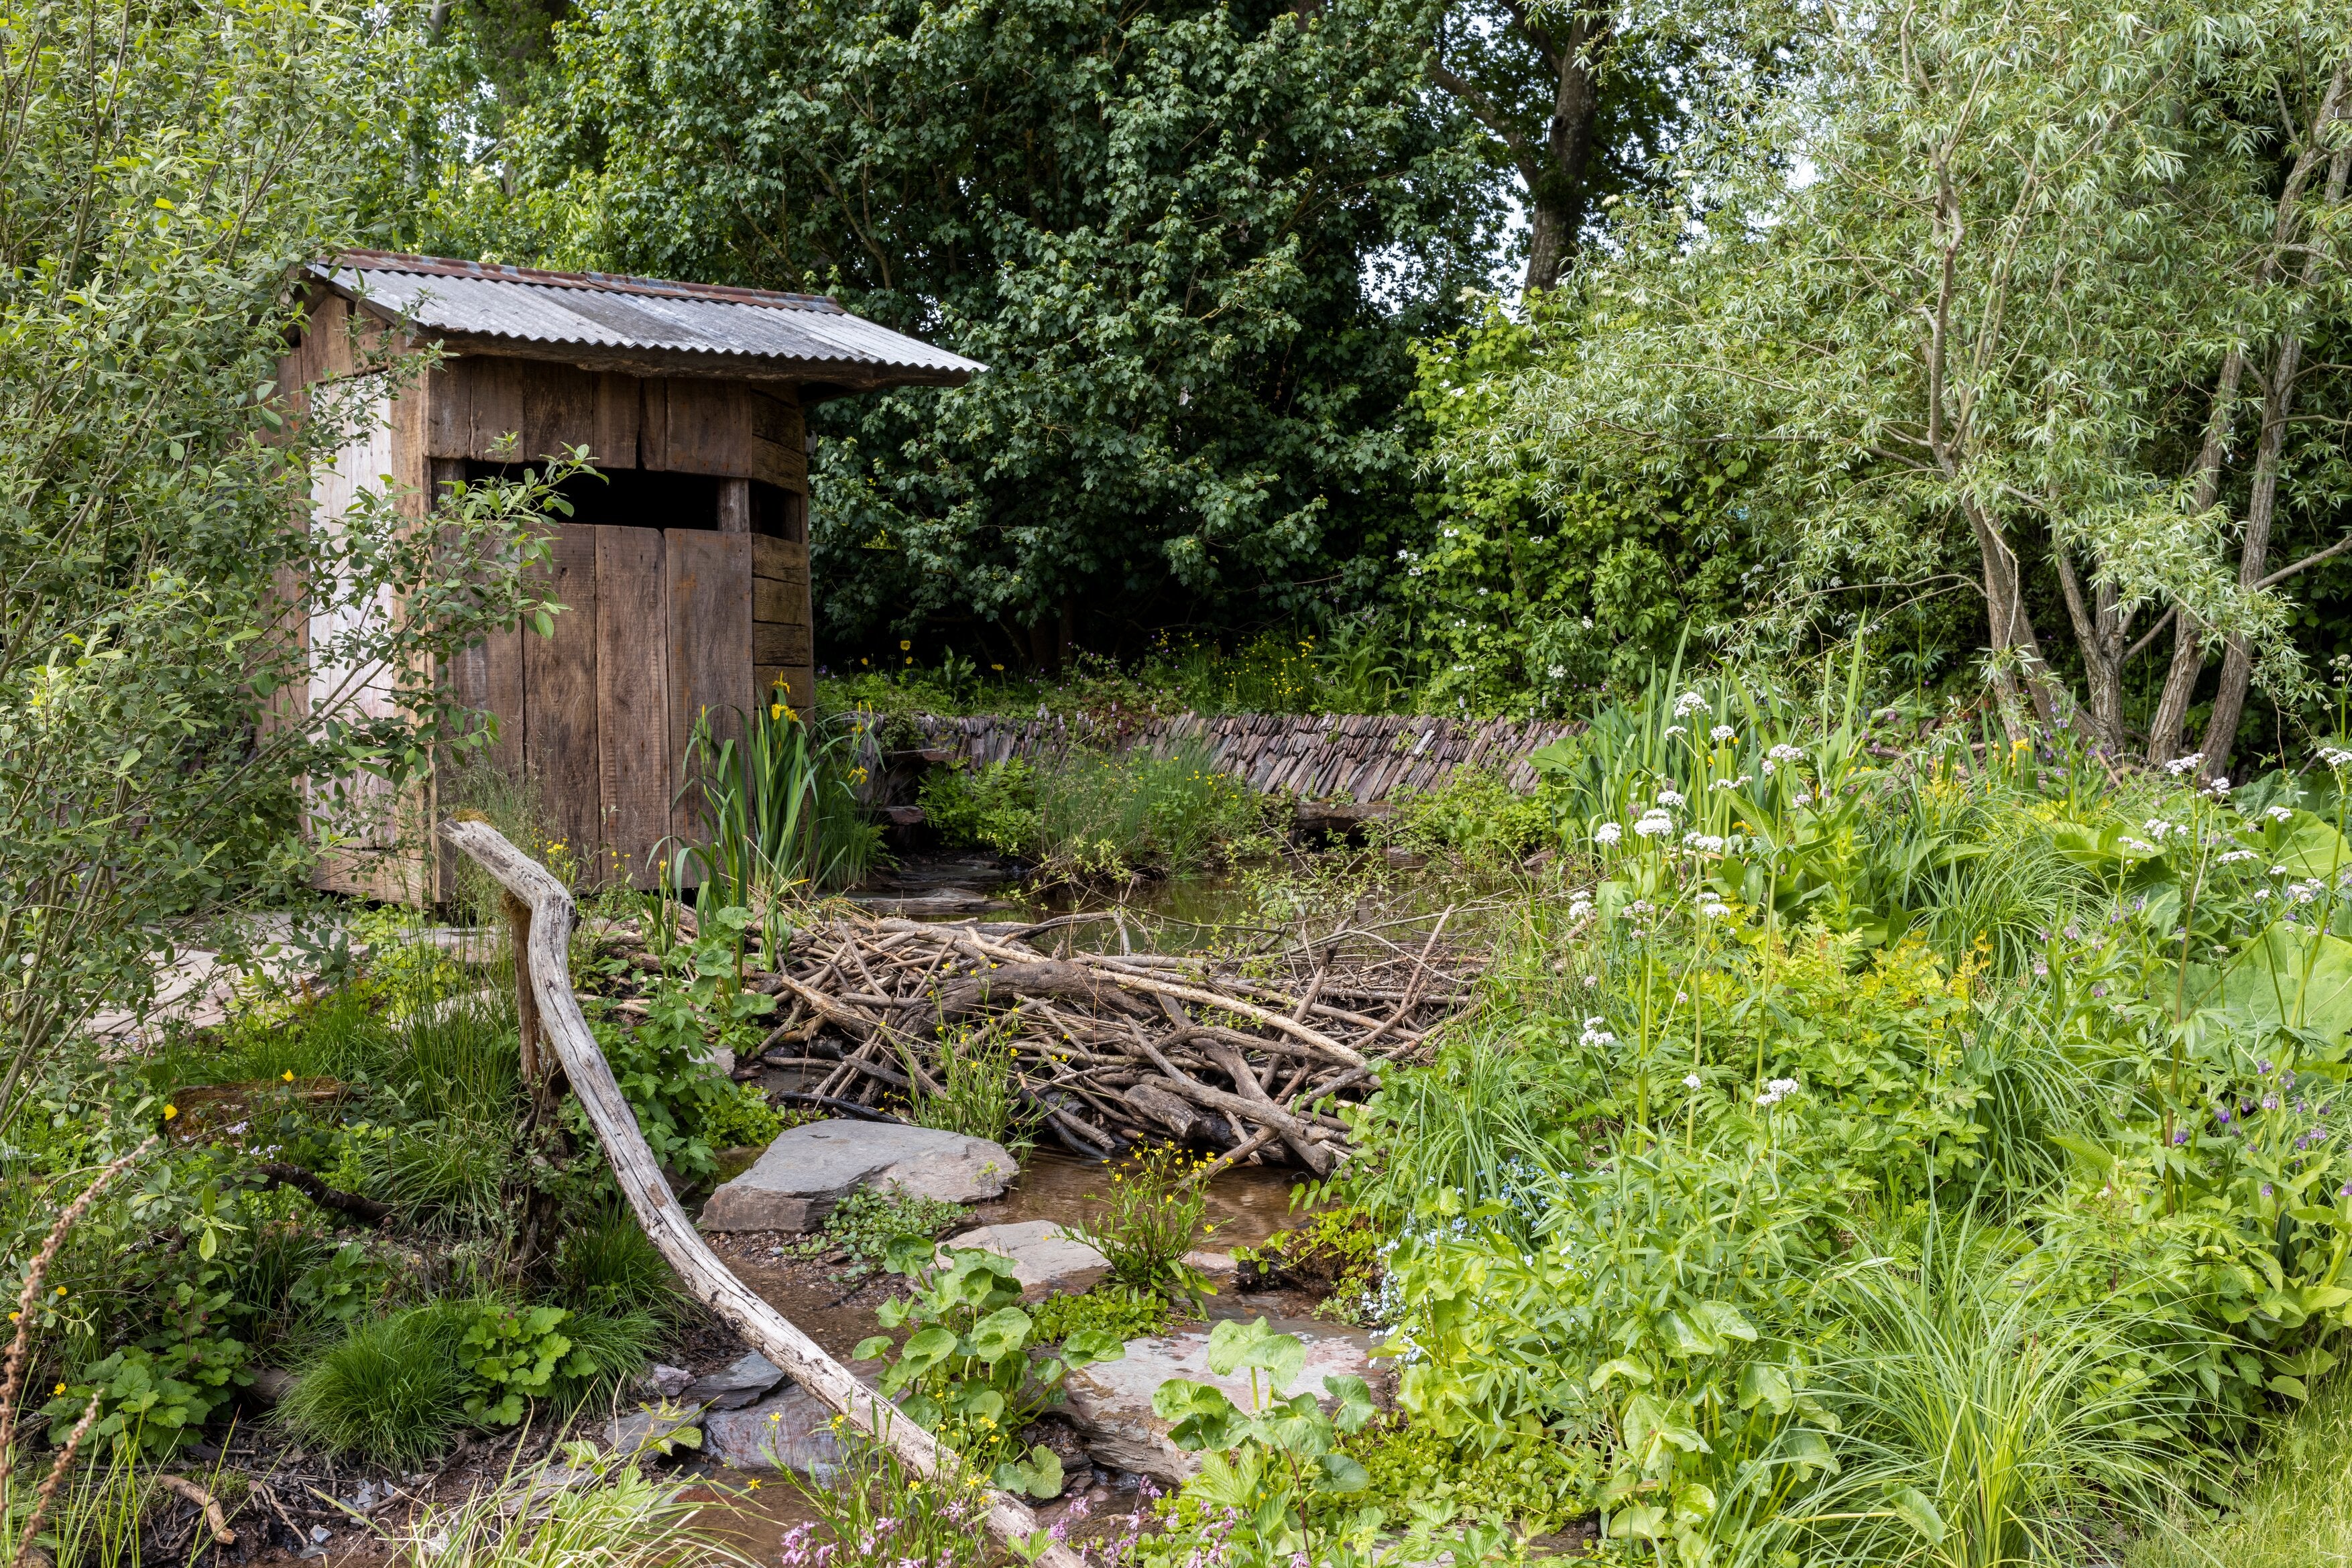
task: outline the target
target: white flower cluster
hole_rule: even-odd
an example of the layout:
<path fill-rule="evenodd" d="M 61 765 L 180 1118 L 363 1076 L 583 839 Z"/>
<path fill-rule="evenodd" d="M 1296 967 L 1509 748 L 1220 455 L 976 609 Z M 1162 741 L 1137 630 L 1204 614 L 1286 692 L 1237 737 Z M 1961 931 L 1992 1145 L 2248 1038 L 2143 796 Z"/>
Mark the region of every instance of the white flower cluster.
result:
<path fill-rule="evenodd" d="M 1731 741 L 1735 736 L 1735 727 L 1727 724 L 1718 724 L 1710 730 L 1710 737 L 1718 743 Z"/>
<path fill-rule="evenodd" d="M 1601 823 L 1594 830 L 1593 836 L 1596 841 L 1601 844 L 1613 846 L 1620 841 L 1622 836 L 1622 827 L 1613 821 Z"/>
<path fill-rule="evenodd" d="M 1696 691 L 1686 692 L 1677 698 L 1674 706 L 1674 716 L 1678 719 L 1685 718 L 1694 713 L 1705 710 L 1707 706 L 1706 699 Z"/>
<path fill-rule="evenodd" d="M 1682 1082 L 1685 1088 L 1694 1091 L 1699 1090 L 1703 1085 L 1703 1081 L 1697 1073 L 1694 1072 L 1687 1075 Z"/>
<path fill-rule="evenodd" d="M 1587 1049 L 1596 1049 L 1614 1044 L 1616 1037 L 1605 1028 L 1605 1019 L 1599 1015 L 1586 1018 L 1579 1043 Z"/>
<path fill-rule="evenodd" d="M 2204 759 L 2201 751 L 2171 759 L 2163 765 L 2167 774 L 2177 777 L 2192 772 L 2201 766 Z"/>
<path fill-rule="evenodd" d="M 1696 913 L 1703 918 L 1720 919 L 1727 917 L 1729 913 L 1728 906 L 1713 894 L 1703 895 Z"/>
<path fill-rule="evenodd" d="M 1734 779 L 1718 779 L 1711 782 L 1710 789 L 1721 790 L 1728 790 L 1743 788 L 1754 780 L 1751 775 L 1742 774 Z"/>
<path fill-rule="evenodd" d="M 2117 841 L 2123 848 L 2138 852 L 2151 854 L 2161 852 L 2157 845 L 2130 835 L 2124 835 Z"/>
<path fill-rule="evenodd" d="M 2145 830 L 2152 839 L 2160 840 L 2168 834 L 2185 832 L 2186 829 L 2162 819 L 2149 819 L 2143 825 Z"/>
<path fill-rule="evenodd" d="M 1703 834 L 1695 830 L 1685 834 L 1683 841 L 1687 846 L 1694 847 L 1706 853 L 1717 854 L 1723 852 L 1726 846 L 1726 840 L 1721 836 Z"/>
<path fill-rule="evenodd" d="M 1800 1083 L 1794 1079 L 1775 1079 L 1769 1082 L 1764 1091 L 1757 1096 L 1756 1103 L 1759 1107 L 1769 1107 L 1799 1091 Z"/>
<path fill-rule="evenodd" d="M 2293 813 L 2292 809 L 2283 805 L 2273 805 L 2265 809 L 2263 815 L 2273 821 L 2283 823 L 2291 820 Z"/>
<path fill-rule="evenodd" d="M 1594 906 L 1589 894 L 1580 889 L 1571 893 L 1569 918 L 1571 922 L 1581 921 L 1592 914 Z"/>
<path fill-rule="evenodd" d="M 1635 834 L 1647 838 L 1671 832 L 1674 825 L 1671 816 L 1664 808 L 1652 807 L 1633 825 Z"/>
<path fill-rule="evenodd" d="M 2283 891 L 2296 903 L 2305 904 L 2312 903 L 2326 890 L 2324 883 L 2316 878 L 2306 882 L 2295 882 L 2287 883 Z"/>
<path fill-rule="evenodd" d="M 2334 747 L 2322 747 L 2318 752 L 2319 759 L 2331 769 L 2340 770 L 2348 765 L 2352 765 L 2352 751 Z"/>
<path fill-rule="evenodd" d="M 2256 853 L 2253 850 L 2242 848 L 2227 852 L 2218 857 L 2217 864 L 2231 864 L 2258 858 Z"/>
<path fill-rule="evenodd" d="M 1777 763 L 1794 763 L 1803 761 L 1804 754 L 1799 747 L 1781 742 L 1769 748 L 1768 758 Z"/>
<path fill-rule="evenodd" d="M 1670 809 L 1681 807 L 1686 803 L 1686 798 L 1671 788 L 1667 788 L 1661 790 L 1655 798 L 1655 804 L 1659 807 Z"/>

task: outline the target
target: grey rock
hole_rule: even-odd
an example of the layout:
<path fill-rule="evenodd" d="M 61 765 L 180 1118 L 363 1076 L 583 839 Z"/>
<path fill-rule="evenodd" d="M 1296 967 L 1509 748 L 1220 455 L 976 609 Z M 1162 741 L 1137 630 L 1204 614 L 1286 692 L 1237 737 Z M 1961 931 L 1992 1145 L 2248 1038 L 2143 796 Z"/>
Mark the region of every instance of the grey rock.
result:
<path fill-rule="evenodd" d="M 675 1399 L 682 1396 L 694 1380 L 694 1375 L 688 1370 L 656 1362 L 638 1380 L 642 1388 L 662 1398 Z"/>
<path fill-rule="evenodd" d="M 927 1128 L 830 1119 L 790 1128 L 771 1144 L 751 1168 L 718 1188 L 699 1217 L 702 1228 L 716 1231 L 806 1231 L 818 1228 L 842 1197 L 862 1186 L 901 1188 L 918 1196 L 966 1204 L 1000 1196 L 1017 1172 L 1015 1162 L 1004 1147 L 985 1140 Z"/>
<path fill-rule="evenodd" d="M 265 1366 L 254 1369 L 247 1392 L 254 1403 L 264 1406 L 275 1406 L 290 1393 L 297 1380 L 295 1374 L 283 1369 Z"/>
<path fill-rule="evenodd" d="M 1152 1395 L 1169 1378 L 1182 1378 L 1220 1387 L 1244 1410 L 1251 1406 L 1249 1374 L 1221 1378 L 1211 1375 L 1207 1366 L 1208 1328 L 1197 1327 L 1181 1333 L 1129 1341 L 1123 1360 L 1093 1364 L 1070 1373 L 1066 1380 L 1067 1401 L 1059 1411 L 1077 1427 L 1097 1464 L 1150 1475 L 1166 1484 L 1178 1484 L 1196 1471 L 1200 1456 L 1178 1448 L 1168 1436 L 1171 1424 L 1152 1411 Z M 1328 1405 L 1322 1380 L 1328 1375 L 1351 1375 L 1370 1380 L 1374 1370 L 1370 1333 L 1292 1319 L 1269 1325 L 1306 1342 L 1307 1360 L 1297 1380 L 1274 1394 L 1280 1398 L 1305 1390 Z"/>
<path fill-rule="evenodd" d="M 842 1448 L 832 1426 L 833 1412 L 813 1396 L 793 1385 L 767 1399 L 743 1409 L 711 1413 L 704 1422 L 704 1453 L 732 1469 L 750 1470 L 791 1469 L 820 1481 L 828 1480 L 843 1462 Z"/>
<path fill-rule="evenodd" d="M 686 1400 L 707 1404 L 716 1410 L 737 1410 L 751 1405 L 783 1380 L 783 1373 L 758 1352 L 749 1352 L 723 1369 L 695 1379 L 684 1391 Z"/>
<path fill-rule="evenodd" d="M 1067 1235 L 1062 1224 L 1040 1220 L 984 1227 L 950 1238 L 943 1246 L 954 1249 L 976 1249 L 1005 1257 L 1012 1262 L 1025 1301 L 1034 1302 L 1056 1295 L 1085 1293 L 1109 1273 L 1108 1260 L 1096 1248 Z"/>
<path fill-rule="evenodd" d="M 1183 1263 L 1213 1280 L 1220 1280 L 1237 1273 L 1238 1262 L 1230 1250 L 1196 1249 L 1183 1254 Z"/>

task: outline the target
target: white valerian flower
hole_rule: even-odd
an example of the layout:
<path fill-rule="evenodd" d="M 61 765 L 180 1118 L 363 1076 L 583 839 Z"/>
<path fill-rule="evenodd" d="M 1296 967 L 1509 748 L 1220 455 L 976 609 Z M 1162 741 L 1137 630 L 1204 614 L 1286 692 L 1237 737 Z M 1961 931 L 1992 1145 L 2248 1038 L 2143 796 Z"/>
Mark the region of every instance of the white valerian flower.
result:
<path fill-rule="evenodd" d="M 2315 879 L 2308 882 L 2299 882 L 2287 883 L 2283 891 L 2297 904 L 2310 904 L 2325 890 L 2323 883 Z"/>
<path fill-rule="evenodd" d="M 1687 717 L 1690 714 L 1703 710 L 1707 706 L 1706 698 L 1695 692 L 1687 692 L 1677 698 L 1674 706 L 1674 715 L 1678 719 Z"/>
<path fill-rule="evenodd" d="M 2257 902 L 2266 901 L 2270 896 L 2270 890 L 2266 888 L 2257 888 L 2251 895 L 2253 900 Z"/>
<path fill-rule="evenodd" d="M 2208 785 L 2209 790 L 2217 797 L 2227 797 L 2233 786 L 2226 777 L 2216 776 Z"/>
<path fill-rule="evenodd" d="M 2204 758 L 2200 751 L 2171 759 L 2163 765 L 2166 772 L 2175 777 L 2192 772 L 2201 766 Z"/>
<path fill-rule="evenodd" d="M 2288 868 L 2280 864 L 2273 864 L 2269 868 L 2268 874 L 2274 877 L 2288 875 Z"/>
<path fill-rule="evenodd" d="M 2352 764 L 2352 751 L 2331 746 L 2321 747 L 2317 754 L 2323 764 L 2332 769 L 2339 770 Z"/>
<path fill-rule="evenodd" d="M 1718 919 L 1727 917 L 1729 912 L 1727 905 L 1718 900 L 1710 899 L 1700 904 L 1697 908 L 1698 915 L 1703 918 Z"/>
<path fill-rule="evenodd" d="M 1588 615 L 1581 618 L 1581 628 L 1589 630 L 1594 626 L 1593 618 Z"/>
<path fill-rule="evenodd" d="M 2255 851 L 2248 849 L 2237 849 L 2223 853 L 2218 857 L 2217 863 L 2223 864 L 2230 864 L 2258 858 Z"/>
<path fill-rule="evenodd" d="M 1685 797 L 1671 788 L 1667 788 L 1661 790 L 1655 798 L 1655 807 L 1670 809 L 1678 808 L 1686 803 Z"/>
<path fill-rule="evenodd" d="M 1555 664 L 1549 667 L 1548 673 L 1549 678 L 1554 681 L 1563 680 L 1568 673 L 1563 665 Z"/>
<path fill-rule="evenodd" d="M 1662 809 L 1653 808 L 1643 815 L 1633 825 L 1633 832 L 1645 838 L 1671 832 L 1673 828 L 1672 817 Z"/>
<path fill-rule="evenodd" d="M 1710 730 L 1710 737 L 1718 743 L 1731 741 L 1735 736 L 1735 727 L 1727 724 L 1718 724 Z"/>
<path fill-rule="evenodd" d="M 1604 845 L 1615 845 L 1622 837 L 1622 827 L 1615 821 L 1605 821 L 1594 829 L 1593 835 L 1596 841 Z"/>
<path fill-rule="evenodd" d="M 2122 847 L 2139 852 L 2153 854 L 2160 852 L 2156 845 L 2133 836 L 2124 835 L 2118 841 Z"/>
<path fill-rule="evenodd" d="M 1775 1079 L 1769 1082 L 1764 1091 L 1757 1096 L 1756 1103 L 1759 1106 L 1769 1107 L 1775 1104 L 1799 1090 L 1800 1086 L 1797 1081 L 1790 1079 Z"/>
<path fill-rule="evenodd" d="M 1580 1043 L 1587 1049 L 1597 1049 L 1615 1043 L 1615 1037 L 1605 1027 L 1605 1019 L 1598 1016 L 1586 1018 Z"/>
<path fill-rule="evenodd" d="M 2265 809 L 2263 815 L 2274 821 L 2283 823 L 2291 820 L 2293 813 L 2292 809 L 2283 805 L 2273 805 Z"/>
<path fill-rule="evenodd" d="M 1761 764 L 1762 774 L 1768 778 L 1774 776 L 1777 770 L 1777 763 L 1769 758 Z"/>
<path fill-rule="evenodd" d="M 1804 754 L 1800 748 L 1792 745 L 1783 743 L 1773 746 L 1768 752 L 1768 756 L 1776 762 L 1791 763 L 1801 761 Z"/>
<path fill-rule="evenodd" d="M 1693 1091 L 1699 1090 L 1702 1086 L 1702 1080 L 1697 1073 L 1694 1072 L 1685 1076 L 1683 1082 L 1685 1087 Z"/>
<path fill-rule="evenodd" d="M 1800 789 L 1793 798 L 1793 803 L 1800 807 L 1810 806 L 1812 798 L 1810 791 Z"/>
<path fill-rule="evenodd" d="M 2167 833 L 2179 831 L 2174 824 L 2161 819 L 2149 819 L 2143 825 L 2145 830 L 2152 839 L 2161 840 Z"/>

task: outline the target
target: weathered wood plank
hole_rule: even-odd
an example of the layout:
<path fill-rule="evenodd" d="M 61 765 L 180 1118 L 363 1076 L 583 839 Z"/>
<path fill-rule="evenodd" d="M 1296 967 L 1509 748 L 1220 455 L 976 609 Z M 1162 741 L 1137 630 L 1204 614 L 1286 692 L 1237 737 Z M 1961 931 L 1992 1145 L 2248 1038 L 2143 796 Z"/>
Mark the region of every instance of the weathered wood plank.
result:
<path fill-rule="evenodd" d="M 793 666 L 809 664 L 812 658 L 811 630 L 805 623 L 754 622 L 752 625 L 752 662 L 761 664 Z"/>
<path fill-rule="evenodd" d="M 565 608 L 554 613 L 552 637 L 529 632 L 524 640 L 525 768 L 536 781 L 543 813 L 578 865 L 593 873 L 601 868 L 598 643 L 600 611 L 597 579 L 596 527 L 564 523 L 551 540 L 551 596 Z"/>
<path fill-rule="evenodd" d="M 720 533 L 750 535 L 752 531 L 751 479 L 730 477 L 721 479 L 719 486 L 716 527 Z"/>
<path fill-rule="evenodd" d="M 665 564 L 668 592 L 667 638 L 670 692 L 670 752 L 683 758 L 698 716 L 708 713 L 713 735 L 721 738 L 740 735 L 740 714 L 754 702 L 751 604 L 751 537 L 687 529 L 665 530 Z M 699 836 L 698 804 L 688 789 L 672 810 L 672 831 L 686 839 Z M 681 788 L 690 782 L 682 773 L 675 780 Z"/>
<path fill-rule="evenodd" d="M 675 754 L 671 748 L 667 622 L 669 604 L 663 536 L 656 529 L 606 527 L 596 528 L 598 747 L 605 871 L 642 889 L 658 885 L 650 859 L 669 830 Z"/>

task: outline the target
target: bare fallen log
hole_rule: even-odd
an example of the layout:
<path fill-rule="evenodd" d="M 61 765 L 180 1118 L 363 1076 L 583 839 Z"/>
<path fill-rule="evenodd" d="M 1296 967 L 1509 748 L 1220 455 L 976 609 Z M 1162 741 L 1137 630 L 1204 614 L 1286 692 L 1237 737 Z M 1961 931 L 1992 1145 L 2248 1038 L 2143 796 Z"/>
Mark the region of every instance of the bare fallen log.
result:
<path fill-rule="evenodd" d="M 563 885 L 484 821 L 448 821 L 439 830 L 453 846 L 468 855 L 527 908 L 527 943 L 517 955 L 518 968 L 528 972 L 541 1030 L 601 1140 L 616 1178 L 646 1233 L 695 1295 L 804 1389 L 927 1478 L 958 1480 L 965 1474 L 961 1460 L 915 1422 L 904 1419 L 791 1322 L 740 1281 L 709 1249 L 667 1186 L 572 993 L 567 951 L 577 911 Z M 1040 1531 L 1034 1511 L 1005 1492 L 987 1490 L 987 1525 L 1001 1540 L 1025 1547 Z M 1030 1560 L 1056 1568 L 1082 1568 L 1078 1554 L 1055 1542 Z"/>

